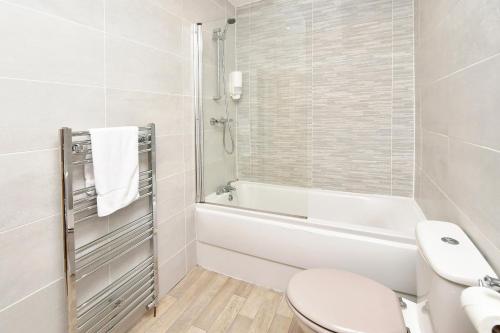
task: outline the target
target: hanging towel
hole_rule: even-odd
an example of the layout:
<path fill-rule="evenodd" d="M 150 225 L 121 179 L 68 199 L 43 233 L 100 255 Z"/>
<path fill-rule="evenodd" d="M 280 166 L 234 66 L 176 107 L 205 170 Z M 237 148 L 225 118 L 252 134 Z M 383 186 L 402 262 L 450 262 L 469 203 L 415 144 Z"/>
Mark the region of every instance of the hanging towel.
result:
<path fill-rule="evenodd" d="M 87 187 L 95 184 L 97 196 L 97 212 L 100 217 L 109 215 L 135 201 L 139 196 L 139 169 L 138 146 L 138 127 L 116 127 L 112 128 L 107 128 L 89 129 L 92 148 L 92 157 L 93 161 L 92 168 L 85 168 L 85 179 Z"/>

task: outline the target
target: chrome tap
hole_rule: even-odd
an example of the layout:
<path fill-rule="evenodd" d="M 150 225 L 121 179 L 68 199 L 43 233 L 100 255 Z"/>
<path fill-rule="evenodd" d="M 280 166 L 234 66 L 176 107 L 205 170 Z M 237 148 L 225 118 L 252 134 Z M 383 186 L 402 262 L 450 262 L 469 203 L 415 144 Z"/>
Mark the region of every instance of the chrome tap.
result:
<path fill-rule="evenodd" d="M 498 292 L 500 292 L 500 280 L 499 278 L 495 278 L 487 275 L 484 278 L 479 280 L 479 286 L 489 288 L 494 290 Z"/>
<path fill-rule="evenodd" d="M 226 193 L 229 193 L 236 190 L 236 188 L 232 186 L 232 183 L 238 180 L 232 180 L 226 183 L 228 184 L 225 185 L 221 185 L 217 187 L 216 194 L 219 195 Z"/>

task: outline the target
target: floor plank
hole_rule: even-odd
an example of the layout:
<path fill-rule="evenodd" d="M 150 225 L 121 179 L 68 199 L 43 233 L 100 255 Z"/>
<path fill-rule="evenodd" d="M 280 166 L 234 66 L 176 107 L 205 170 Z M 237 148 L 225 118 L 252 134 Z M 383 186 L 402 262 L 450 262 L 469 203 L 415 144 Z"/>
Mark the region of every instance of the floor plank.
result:
<path fill-rule="evenodd" d="M 158 305 L 157 317 L 152 317 L 152 310 L 144 316 L 129 333 L 271 333 L 299 333 L 297 326 L 283 294 L 242 281 L 196 267 L 167 294 Z"/>
<path fill-rule="evenodd" d="M 201 267 L 197 266 L 191 270 L 169 293 L 169 295 L 176 298 L 180 298 L 200 277 L 201 275 L 204 271 Z"/>
<path fill-rule="evenodd" d="M 226 276 L 216 275 L 209 285 L 205 286 L 204 290 L 198 294 L 196 298 L 192 300 L 191 304 L 189 306 L 175 322 L 168 328 L 167 333 L 174 333 L 187 332 L 192 325 L 195 320 L 202 312 L 227 281 L 228 279 Z"/>
<path fill-rule="evenodd" d="M 159 317 L 159 321 L 153 328 L 150 333 L 165 333 L 175 322 L 184 312 L 190 305 L 206 287 L 218 274 L 208 271 L 204 271 L 196 282 L 190 286 L 172 307 L 163 315 Z"/>
<path fill-rule="evenodd" d="M 287 317 L 277 314 L 274 317 L 270 327 L 268 331 L 270 333 L 286 333 L 288 332 L 291 325 L 292 319 L 292 318 Z"/>
<path fill-rule="evenodd" d="M 264 300 L 258 309 L 249 331 L 251 333 L 258 333 L 267 332 L 270 327 L 279 305 L 281 300 L 281 295 L 278 293 L 270 290 L 265 292 L 264 296 Z"/>
<path fill-rule="evenodd" d="M 240 312 L 240 314 L 249 318 L 254 319 L 262 304 L 265 300 L 266 289 L 258 286 L 253 286 L 253 287 L 244 305 L 244 306 Z"/>
<path fill-rule="evenodd" d="M 252 319 L 249 318 L 245 316 L 239 315 L 237 315 L 231 326 L 228 331 L 228 333 L 244 333 L 248 332 L 252 324 Z"/>
<path fill-rule="evenodd" d="M 156 318 L 166 313 L 168 310 L 177 300 L 176 298 L 169 295 L 166 295 L 159 303 L 157 309 L 157 317 L 154 317 L 154 311 L 148 311 L 141 319 L 128 333 L 143 333 L 148 332 L 149 328 L 156 324 Z"/>
<path fill-rule="evenodd" d="M 236 295 L 232 295 L 227 304 L 208 331 L 209 333 L 213 333 L 226 332 L 231 326 L 236 317 L 243 306 L 246 300 L 246 299 Z"/>
<path fill-rule="evenodd" d="M 241 283 L 241 281 L 229 278 L 225 284 L 213 299 L 210 303 L 195 321 L 194 324 L 195 326 L 205 330 L 208 330 L 220 314 L 224 309 L 230 300 Z M 241 299 L 245 300 L 244 298 Z"/>
<path fill-rule="evenodd" d="M 187 332 L 188 333 L 206 333 L 206 331 L 194 326 L 191 326 Z"/>
<path fill-rule="evenodd" d="M 249 283 L 244 281 L 240 281 L 240 285 L 238 288 L 235 292 L 236 295 L 246 298 L 248 297 L 253 288 L 253 285 Z"/>
<path fill-rule="evenodd" d="M 290 308 L 287 303 L 285 294 L 283 295 L 281 299 L 281 301 L 276 312 L 277 314 L 291 319 L 293 316 L 293 314 Z"/>

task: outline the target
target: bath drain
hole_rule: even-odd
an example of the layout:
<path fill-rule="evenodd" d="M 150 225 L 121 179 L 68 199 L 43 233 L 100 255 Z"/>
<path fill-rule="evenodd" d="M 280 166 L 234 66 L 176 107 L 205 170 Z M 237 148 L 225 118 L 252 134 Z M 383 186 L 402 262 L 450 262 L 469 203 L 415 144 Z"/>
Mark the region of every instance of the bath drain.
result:
<path fill-rule="evenodd" d="M 459 241 L 453 238 L 449 237 L 442 237 L 441 240 L 446 243 L 453 245 L 458 245 L 459 243 Z"/>

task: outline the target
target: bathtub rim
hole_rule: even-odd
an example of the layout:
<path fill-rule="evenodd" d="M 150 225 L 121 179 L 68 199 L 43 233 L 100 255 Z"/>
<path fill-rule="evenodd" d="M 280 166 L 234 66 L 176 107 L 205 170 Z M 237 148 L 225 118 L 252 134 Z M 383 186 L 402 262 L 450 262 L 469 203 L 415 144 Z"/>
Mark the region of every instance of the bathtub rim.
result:
<path fill-rule="evenodd" d="M 222 214 L 231 215 L 242 215 L 246 217 L 268 220 L 277 223 L 283 223 L 292 224 L 304 228 L 312 228 L 329 232 L 339 233 L 353 235 L 366 238 L 373 240 L 377 240 L 393 242 L 409 245 L 416 245 L 416 236 L 411 237 L 405 234 L 396 231 L 381 228 L 364 226 L 348 223 L 335 221 L 327 223 L 322 223 L 314 222 L 315 219 L 311 219 L 307 217 L 265 211 L 241 207 L 237 207 L 216 203 L 204 202 L 200 202 L 196 204 L 196 211 L 203 210 L 215 211 Z M 316 219 L 318 222 L 323 220 Z"/>
<path fill-rule="evenodd" d="M 425 221 L 426 217 L 421 208 L 416 202 L 414 198 L 396 195 L 369 193 L 363 193 L 324 189 L 319 187 L 306 187 L 257 182 L 253 181 L 238 179 L 233 183 L 253 186 L 260 185 L 270 188 L 290 190 L 300 192 L 304 192 L 309 199 L 309 194 L 332 194 L 343 198 L 368 199 L 380 199 L 399 202 L 406 201 L 413 201 L 413 207 L 414 212 L 420 221 Z M 202 204 L 207 204 L 261 213 L 295 218 L 299 218 L 311 221 L 315 220 L 320 221 L 328 221 L 320 218 L 310 217 L 307 213 L 304 215 L 291 214 L 283 212 L 275 211 L 232 205 L 219 202 L 205 200 L 211 197 L 215 198 L 219 196 L 214 192 L 206 195 L 202 201 L 196 202 Z M 411 239 L 415 239 L 414 231 L 410 237 L 408 233 L 399 232 L 390 229 L 377 227 L 363 226 L 364 228 L 373 232 L 379 232 L 393 234 Z M 347 228 L 356 224 L 348 222 L 333 221 L 337 225 L 342 225 Z M 321 225 L 329 224 L 317 223 Z M 227 195 L 224 192 L 223 196 Z"/>

